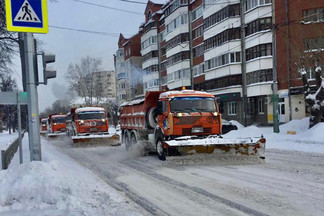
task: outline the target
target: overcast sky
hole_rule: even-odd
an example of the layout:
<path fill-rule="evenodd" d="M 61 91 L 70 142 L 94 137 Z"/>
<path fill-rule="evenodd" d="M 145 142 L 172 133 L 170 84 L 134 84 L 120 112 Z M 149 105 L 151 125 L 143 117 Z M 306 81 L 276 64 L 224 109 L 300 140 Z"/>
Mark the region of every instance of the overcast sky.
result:
<path fill-rule="evenodd" d="M 52 52 L 56 54 L 56 61 L 54 66 L 57 70 L 57 79 L 50 79 L 47 86 L 41 85 L 38 88 L 40 112 L 52 104 L 58 97 L 63 97 L 68 84 L 65 80 L 65 76 L 67 68 L 70 63 L 79 63 L 81 58 L 88 56 L 101 58 L 103 62 L 102 67 L 105 70 L 114 70 L 113 55 L 117 49 L 118 36 L 120 32 L 128 37 L 138 32 L 138 27 L 144 20 L 144 13 L 145 5 L 129 3 L 118 0 L 84 0 L 84 1 L 107 6 L 136 12 L 141 14 L 133 14 L 85 4 L 72 0 L 58 0 L 55 3 L 48 1 L 48 18 L 50 26 L 55 26 L 101 32 L 114 33 L 114 37 L 100 35 L 59 29 L 49 27 L 49 33 L 44 35 L 40 34 L 33 35 L 44 42 L 43 49 Z M 17 74 L 21 75 L 20 62 L 18 58 L 15 61 L 16 65 L 15 72 L 19 85 L 21 81 Z M 146 0 L 136 0 L 142 2 L 146 2 Z"/>

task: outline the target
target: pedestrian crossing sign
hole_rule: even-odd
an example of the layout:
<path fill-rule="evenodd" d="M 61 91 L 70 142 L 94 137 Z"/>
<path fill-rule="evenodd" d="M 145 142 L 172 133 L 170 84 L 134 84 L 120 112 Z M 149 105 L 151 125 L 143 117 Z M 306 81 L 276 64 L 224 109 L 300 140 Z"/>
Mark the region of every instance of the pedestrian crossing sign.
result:
<path fill-rule="evenodd" d="M 42 33 L 48 33 L 48 28 L 47 5 L 47 0 L 6 0 L 6 9 L 7 31 L 21 32 Z"/>

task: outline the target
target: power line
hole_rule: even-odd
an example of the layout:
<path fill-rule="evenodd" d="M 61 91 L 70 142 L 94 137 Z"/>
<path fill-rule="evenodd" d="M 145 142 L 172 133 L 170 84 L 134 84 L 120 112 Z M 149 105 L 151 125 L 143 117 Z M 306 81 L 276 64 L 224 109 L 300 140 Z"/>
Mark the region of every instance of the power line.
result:
<path fill-rule="evenodd" d="M 49 27 L 59 29 L 73 31 L 81 32 L 86 33 L 95 34 L 104 36 L 115 37 L 119 37 L 120 33 L 111 33 L 107 32 L 93 31 L 89 30 L 79 29 L 72 28 L 59 26 L 49 25 Z M 123 34 L 126 35 L 132 35 L 130 34 Z"/>
<path fill-rule="evenodd" d="M 79 0 L 71 0 L 73 1 L 85 4 L 99 7 L 113 10 L 121 11 L 127 13 L 129 13 L 139 15 L 143 15 L 143 14 L 138 12 L 126 10 L 118 8 L 111 7 L 104 5 L 99 4 L 85 1 Z"/>

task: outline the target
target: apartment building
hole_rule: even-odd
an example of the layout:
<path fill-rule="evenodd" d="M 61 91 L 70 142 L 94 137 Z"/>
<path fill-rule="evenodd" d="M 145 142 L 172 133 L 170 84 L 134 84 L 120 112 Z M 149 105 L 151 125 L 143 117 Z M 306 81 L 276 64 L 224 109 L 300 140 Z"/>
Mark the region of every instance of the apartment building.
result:
<path fill-rule="evenodd" d="M 93 73 L 93 78 L 95 85 L 99 87 L 100 91 L 103 91 L 99 94 L 101 94 L 101 97 L 110 98 L 115 98 L 116 96 L 115 74 L 115 72 L 113 71 L 99 71 Z"/>
<path fill-rule="evenodd" d="M 143 81 L 144 93 L 147 91 L 155 91 L 159 90 L 159 43 L 158 39 L 159 25 L 158 27 L 159 20 L 163 13 L 162 9 L 161 11 L 162 4 L 159 4 L 148 1 L 146 8 L 144 12 L 145 16 L 145 21 L 140 28 L 144 31 L 141 37 L 141 54 L 143 58 L 142 66 L 143 74 Z"/>
<path fill-rule="evenodd" d="M 140 32 L 129 38 L 125 38 L 121 33 L 119 38 L 118 45 L 119 48 L 114 56 L 115 69 L 116 83 L 116 97 L 119 103 L 132 100 L 143 95 L 143 78 L 142 65 L 141 46 L 141 42 L 142 31 L 138 31 Z"/>
<path fill-rule="evenodd" d="M 141 49 L 144 91 L 181 89 L 183 86 L 209 92 L 216 96 L 219 106 L 224 118 L 230 120 L 235 120 L 248 124 L 256 122 L 270 125 L 273 121 L 273 103 L 272 105 L 274 63 L 276 61 L 279 93 L 279 118 L 282 123 L 289 120 L 289 112 L 293 118 L 300 118 L 305 116 L 305 104 L 301 87 L 302 85 L 296 64 L 299 57 L 294 55 L 296 49 L 302 52 L 323 50 L 323 1 L 315 0 L 310 7 L 306 2 L 289 0 L 282 1 L 268 0 L 190 0 L 171 0 L 163 5 L 149 1 L 144 12 L 145 16 L 145 21 L 140 27 L 143 32 L 141 39 Z M 274 50 L 278 56 L 274 62 L 273 55 Z M 310 80 L 314 71 L 309 70 Z M 272 46 L 275 38 L 277 46 Z"/>
<path fill-rule="evenodd" d="M 302 63 L 305 64 L 307 74 L 311 85 L 310 87 L 312 92 L 316 92 L 315 83 L 315 75 L 314 73 L 315 65 L 309 57 L 312 56 L 319 59 L 319 63 L 324 69 L 324 1 L 318 0 L 307 1 L 300 1 L 287 0 L 283 1 L 275 1 L 275 9 L 276 13 L 275 22 L 277 27 L 276 34 L 276 56 L 278 80 L 279 97 L 279 114 L 281 121 L 288 121 L 292 119 L 299 119 L 305 117 L 310 110 L 304 99 L 304 89 L 299 70 Z M 300 61 L 304 58 L 304 62 Z"/>

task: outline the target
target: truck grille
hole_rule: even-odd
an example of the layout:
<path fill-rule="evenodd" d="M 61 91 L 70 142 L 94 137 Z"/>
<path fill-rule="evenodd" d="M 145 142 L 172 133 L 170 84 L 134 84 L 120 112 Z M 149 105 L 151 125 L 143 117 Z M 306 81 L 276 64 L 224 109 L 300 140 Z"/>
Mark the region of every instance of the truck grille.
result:
<path fill-rule="evenodd" d="M 193 129 L 191 128 L 183 128 L 182 131 L 182 135 L 192 135 L 191 130 Z M 211 133 L 212 129 L 213 128 L 203 128 L 203 133 Z"/>
<path fill-rule="evenodd" d="M 192 125 L 201 124 L 203 124 L 198 122 L 206 121 L 209 124 L 214 124 L 216 123 L 216 119 L 212 117 L 208 117 L 194 116 L 183 116 L 185 117 L 178 118 L 174 118 L 174 124 L 177 125 Z"/>

